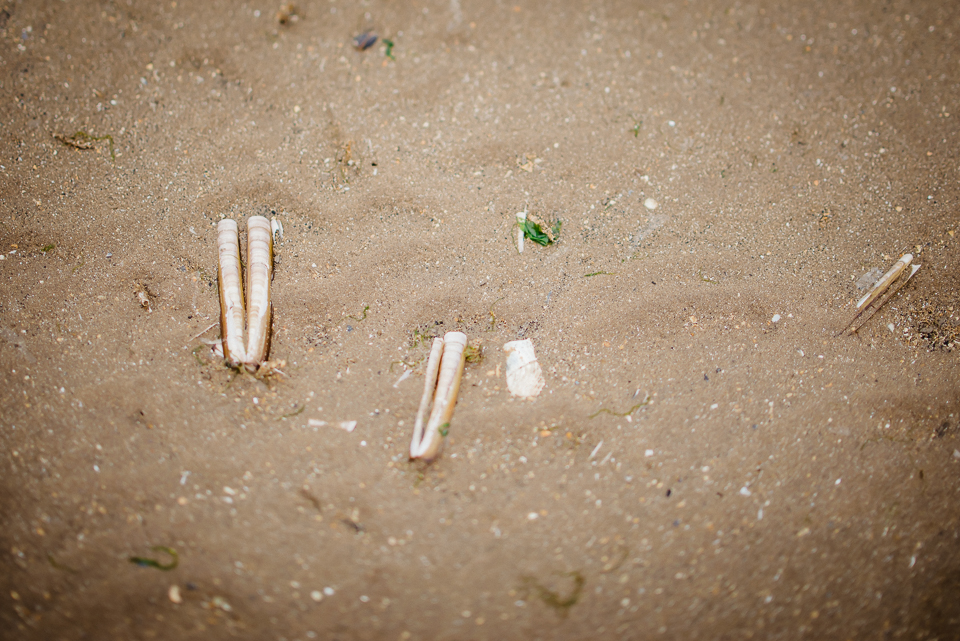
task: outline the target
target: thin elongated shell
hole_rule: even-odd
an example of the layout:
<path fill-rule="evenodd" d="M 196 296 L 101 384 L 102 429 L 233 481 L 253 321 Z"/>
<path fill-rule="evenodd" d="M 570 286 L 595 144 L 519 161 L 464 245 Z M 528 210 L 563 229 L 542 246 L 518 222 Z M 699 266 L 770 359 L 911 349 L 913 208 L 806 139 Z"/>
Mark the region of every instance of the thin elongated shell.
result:
<path fill-rule="evenodd" d="M 858 313 L 847 327 L 845 331 L 848 335 L 856 333 L 879 309 L 903 287 L 907 284 L 921 267 L 919 264 L 911 264 L 909 273 L 903 271 L 898 279 L 891 284 L 883 295 L 873 301 L 870 305 L 865 307 Z"/>
<path fill-rule="evenodd" d="M 857 303 L 857 309 L 861 311 L 881 294 L 897 279 L 911 262 L 913 258 L 912 254 L 907 253 L 900 258 Z"/>
<path fill-rule="evenodd" d="M 273 237 L 270 220 L 261 216 L 253 216 L 248 219 L 247 232 L 247 337 L 245 366 L 251 372 L 256 371 L 267 355 L 269 342 L 272 308 L 270 294 L 273 260 Z"/>
<path fill-rule="evenodd" d="M 411 459 L 419 456 L 421 442 L 423 438 L 424 425 L 433 402 L 443 349 L 443 339 L 434 337 L 424 377 L 424 388 L 415 422 L 414 433 L 411 445 Z"/>
<path fill-rule="evenodd" d="M 245 361 L 246 353 L 244 342 L 244 303 L 242 283 L 238 230 L 237 222 L 225 218 L 218 223 L 218 281 L 221 309 L 221 331 L 223 355 L 229 364 L 236 366 Z"/>
<path fill-rule="evenodd" d="M 411 445 L 411 458 L 433 459 L 436 455 L 450 422 L 456 402 L 465 361 L 464 352 L 467 340 L 466 335 L 461 332 L 447 332 L 442 341 L 435 339 L 428 364 L 425 386 L 413 441 Z M 426 406 L 433 404 L 426 426 L 422 428 L 422 421 Z M 435 388 L 430 384 L 433 376 L 436 381 Z M 442 354 L 437 358 L 438 347 Z"/>

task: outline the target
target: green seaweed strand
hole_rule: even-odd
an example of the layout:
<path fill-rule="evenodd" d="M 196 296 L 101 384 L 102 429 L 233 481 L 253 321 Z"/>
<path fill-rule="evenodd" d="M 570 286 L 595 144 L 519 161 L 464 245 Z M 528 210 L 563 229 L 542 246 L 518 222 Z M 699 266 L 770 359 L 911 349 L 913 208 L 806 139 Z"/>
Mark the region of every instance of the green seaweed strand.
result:
<path fill-rule="evenodd" d="M 152 567 L 164 571 L 169 571 L 175 569 L 178 564 L 178 554 L 173 548 L 165 546 L 155 546 L 150 549 L 156 552 L 162 552 L 168 554 L 172 559 L 170 563 L 165 565 L 154 559 L 134 556 L 129 558 L 130 562 L 142 567 Z"/>
<path fill-rule="evenodd" d="M 624 413 L 619 413 L 603 407 L 588 417 L 592 419 L 602 413 L 606 413 L 620 417 L 626 417 L 641 407 L 649 404 L 651 400 L 649 394 L 642 402 L 635 405 L 626 412 Z"/>

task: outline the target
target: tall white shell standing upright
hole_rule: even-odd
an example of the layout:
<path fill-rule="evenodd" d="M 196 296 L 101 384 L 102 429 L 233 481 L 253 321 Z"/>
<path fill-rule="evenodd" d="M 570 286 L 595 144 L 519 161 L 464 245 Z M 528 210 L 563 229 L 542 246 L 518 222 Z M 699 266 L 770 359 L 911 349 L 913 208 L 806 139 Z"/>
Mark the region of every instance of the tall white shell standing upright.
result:
<path fill-rule="evenodd" d="M 445 435 L 454 410 L 464 367 L 465 359 L 466 335 L 461 332 L 447 332 L 443 339 L 434 339 L 425 377 L 424 391 L 418 413 L 411 445 L 410 458 L 434 459 Z M 429 419 L 424 428 L 423 421 L 427 409 L 432 404 Z"/>
<path fill-rule="evenodd" d="M 248 219 L 247 232 L 247 334 L 246 357 L 244 364 L 248 371 L 256 371 L 267 355 L 270 332 L 272 308 L 270 294 L 273 260 L 272 230 L 270 220 L 261 216 L 253 216 Z"/>
<path fill-rule="evenodd" d="M 218 261 L 218 280 L 221 309 L 222 346 L 224 357 L 230 365 L 235 367 L 246 360 L 246 352 L 244 344 L 244 301 L 242 285 L 238 229 L 237 223 L 229 218 L 219 221 L 217 229 Z"/>
<path fill-rule="evenodd" d="M 512 341 L 505 344 L 502 348 L 507 355 L 506 376 L 508 389 L 513 395 L 523 398 L 537 397 L 545 385 L 541 368 L 536 358 L 532 342 L 528 339 L 526 340 Z"/>

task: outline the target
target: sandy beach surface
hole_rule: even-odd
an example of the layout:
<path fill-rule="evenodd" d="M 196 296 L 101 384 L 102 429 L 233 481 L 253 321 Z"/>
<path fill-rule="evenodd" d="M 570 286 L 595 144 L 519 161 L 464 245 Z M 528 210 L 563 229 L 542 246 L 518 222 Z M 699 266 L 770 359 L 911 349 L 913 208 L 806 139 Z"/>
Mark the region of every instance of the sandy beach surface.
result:
<path fill-rule="evenodd" d="M 302 0 L 297 2 L 6 0 L 0 4 L 0 626 L 2 639 L 391 639 L 954 639 L 960 637 L 960 248 L 960 13 L 947 1 L 580 2 Z M 211 351 L 220 334 L 215 225 L 259 214 L 278 219 L 285 231 L 275 248 L 270 375 L 232 371 Z M 456 329 L 475 347 L 439 457 L 430 464 L 407 457 L 431 338 Z M 868 287 L 906 252 L 922 267 L 855 335 L 840 335 Z M 515 399 L 506 388 L 504 343 L 531 339 L 546 383 L 536 399 Z M 559 229 L 552 244 L 517 243 L 518 211 Z"/>

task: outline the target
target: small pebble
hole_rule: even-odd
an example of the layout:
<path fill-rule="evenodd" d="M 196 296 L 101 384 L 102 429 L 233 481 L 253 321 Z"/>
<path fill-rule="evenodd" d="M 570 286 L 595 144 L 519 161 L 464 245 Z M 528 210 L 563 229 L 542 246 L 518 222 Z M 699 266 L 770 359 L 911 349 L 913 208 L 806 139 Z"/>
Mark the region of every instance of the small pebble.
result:
<path fill-rule="evenodd" d="M 180 588 L 176 585 L 171 585 L 168 591 L 168 597 L 170 601 L 176 604 L 182 604 L 182 597 L 180 593 Z"/>
<path fill-rule="evenodd" d="M 747 497 L 751 496 L 752 494 L 748 487 L 745 486 L 740 489 L 739 493 L 744 496 Z"/>
<path fill-rule="evenodd" d="M 654 451 L 652 449 L 649 449 L 645 450 L 645 456 L 647 457 L 651 457 L 654 455 Z"/>
<path fill-rule="evenodd" d="M 333 596 L 335 592 L 333 588 L 329 587 L 324 587 L 323 591 L 326 596 Z"/>
<path fill-rule="evenodd" d="M 529 512 L 527 516 L 528 520 L 535 520 L 540 516 L 535 512 Z"/>
<path fill-rule="evenodd" d="M 316 602 L 320 602 L 323 598 L 323 594 L 318 590 L 313 590 L 310 595 L 312 600 Z"/>
<path fill-rule="evenodd" d="M 360 601 L 364 603 L 366 603 L 370 601 L 370 599 L 369 597 L 365 595 L 361 595 L 359 598 Z"/>
<path fill-rule="evenodd" d="M 658 203 L 655 199 L 651 198 L 644 199 L 644 207 L 651 211 L 656 209 L 658 207 Z"/>
<path fill-rule="evenodd" d="M 781 318 L 780 314 L 774 314 L 771 320 L 773 323 L 777 323 Z"/>

